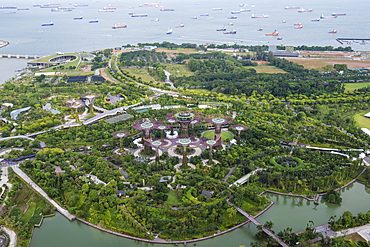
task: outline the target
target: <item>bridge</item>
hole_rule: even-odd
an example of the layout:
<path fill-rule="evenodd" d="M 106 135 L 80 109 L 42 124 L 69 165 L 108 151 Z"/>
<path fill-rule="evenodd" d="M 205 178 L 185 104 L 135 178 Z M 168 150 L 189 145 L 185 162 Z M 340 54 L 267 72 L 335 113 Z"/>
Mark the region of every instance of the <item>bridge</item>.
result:
<path fill-rule="evenodd" d="M 275 240 L 281 246 L 286 247 L 290 247 L 287 244 L 269 229 L 264 226 L 251 215 L 246 212 L 228 200 L 227 201 L 227 202 L 229 205 L 234 207 L 238 212 L 242 214 L 246 217 L 253 223 L 257 226 L 261 225 L 264 232 Z"/>
<path fill-rule="evenodd" d="M 26 55 L 10 54 L 0 54 L 0 58 L 10 58 L 25 59 L 37 59 L 42 57 L 43 56 L 33 55 Z"/>

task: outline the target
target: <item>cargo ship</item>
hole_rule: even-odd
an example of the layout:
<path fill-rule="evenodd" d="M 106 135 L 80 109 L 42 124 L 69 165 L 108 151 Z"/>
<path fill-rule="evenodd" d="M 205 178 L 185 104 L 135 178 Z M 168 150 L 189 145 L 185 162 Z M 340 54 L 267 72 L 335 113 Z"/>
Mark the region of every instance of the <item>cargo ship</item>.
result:
<path fill-rule="evenodd" d="M 333 29 L 335 30 L 333 30 L 327 33 L 337 33 L 337 30 Z"/>
<path fill-rule="evenodd" d="M 149 15 L 145 14 L 132 14 L 131 17 L 146 17 Z"/>
<path fill-rule="evenodd" d="M 267 33 L 264 35 L 269 36 L 278 36 L 279 34 L 279 32 L 275 30 L 273 33 Z"/>
<path fill-rule="evenodd" d="M 226 32 L 223 33 L 225 34 L 236 34 L 237 31 L 234 29 L 233 30 Z"/>
<path fill-rule="evenodd" d="M 172 28 L 169 28 L 167 32 L 165 33 L 168 34 L 172 34 L 172 30 L 173 32 Z"/>
<path fill-rule="evenodd" d="M 97 23 L 98 21 L 98 19 L 94 19 L 96 20 L 90 20 L 89 23 Z"/>
<path fill-rule="evenodd" d="M 252 14 L 251 18 L 268 18 L 269 16 L 268 15 L 264 15 L 264 14 L 261 16 L 257 16 L 253 14 Z"/>
<path fill-rule="evenodd" d="M 77 17 L 74 17 L 74 20 L 80 20 L 84 18 L 81 16 Z"/>
<path fill-rule="evenodd" d="M 231 11 L 231 14 L 241 14 L 241 11 Z"/>
<path fill-rule="evenodd" d="M 17 7 L 13 6 L 0 6 L 0 9 L 17 9 Z"/>
<path fill-rule="evenodd" d="M 111 27 L 114 29 L 121 28 L 125 28 L 128 26 L 125 24 L 114 23 L 115 24 Z"/>
<path fill-rule="evenodd" d="M 222 8 L 212 8 L 213 12 L 214 11 L 222 10 Z"/>
<path fill-rule="evenodd" d="M 241 7 L 240 12 L 248 12 L 252 10 L 250 9 L 242 9 Z"/>
<path fill-rule="evenodd" d="M 313 12 L 313 9 L 308 9 L 306 10 L 302 8 L 298 10 L 298 13 L 311 12 Z"/>
<path fill-rule="evenodd" d="M 346 16 L 346 13 L 333 13 L 330 15 L 335 16 Z"/>
<path fill-rule="evenodd" d="M 182 23 L 179 25 L 175 26 L 175 28 L 180 28 L 184 27 L 184 24 Z"/>
<path fill-rule="evenodd" d="M 323 13 L 320 17 L 320 19 L 330 19 L 337 18 L 337 16 L 324 16 Z"/>
<path fill-rule="evenodd" d="M 286 6 L 284 9 L 288 10 L 291 9 L 302 9 L 300 7 L 290 6 Z"/>
<path fill-rule="evenodd" d="M 237 19 L 237 16 L 231 16 L 229 17 L 227 18 L 229 19 Z"/>
<path fill-rule="evenodd" d="M 295 29 L 300 29 L 304 27 L 301 25 L 297 26 L 294 26 Z"/>
<path fill-rule="evenodd" d="M 73 5 L 76 7 L 85 7 L 90 6 L 88 4 L 78 3 Z"/>
<path fill-rule="evenodd" d="M 51 21 L 48 23 L 44 23 L 40 25 L 42 26 L 51 26 L 55 24 Z"/>
<path fill-rule="evenodd" d="M 216 31 L 226 31 L 226 27 L 224 27 L 220 29 L 216 29 Z"/>
<path fill-rule="evenodd" d="M 160 11 L 174 11 L 174 9 L 167 9 L 164 8 L 160 9 Z"/>

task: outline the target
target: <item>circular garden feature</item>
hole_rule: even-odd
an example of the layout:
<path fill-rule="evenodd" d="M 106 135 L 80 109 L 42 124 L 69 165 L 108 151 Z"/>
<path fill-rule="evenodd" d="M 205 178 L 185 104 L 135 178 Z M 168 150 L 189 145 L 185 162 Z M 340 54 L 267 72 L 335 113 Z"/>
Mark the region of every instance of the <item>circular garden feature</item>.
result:
<path fill-rule="evenodd" d="M 277 168 L 283 170 L 291 169 L 293 170 L 302 169 L 304 166 L 304 162 L 300 159 L 296 157 L 288 156 L 277 156 L 270 159 L 270 163 Z"/>

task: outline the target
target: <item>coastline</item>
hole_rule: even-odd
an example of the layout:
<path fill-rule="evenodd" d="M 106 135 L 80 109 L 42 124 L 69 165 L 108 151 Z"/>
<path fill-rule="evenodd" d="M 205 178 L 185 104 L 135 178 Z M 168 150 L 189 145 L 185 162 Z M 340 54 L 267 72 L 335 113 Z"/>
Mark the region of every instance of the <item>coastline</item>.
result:
<path fill-rule="evenodd" d="M 134 240 L 150 243 L 165 244 L 183 244 L 201 241 L 213 238 L 224 234 L 234 230 L 246 224 L 250 223 L 250 220 L 245 221 L 239 224 L 224 231 L 222 231 L 213 235 L 200 238 L 187 240 L 169 241 L 160 238 L 156 238 L 152 240 L 136 237 L 126 234 L 113 231 L 93 224 L 77 217 L 75 219 L 87 225 L 95 228 L 102 231 L 118 236 L 128 238 Z M 271 203 L 264 209 L 254 216 L 256 218 L 264 213 L 271 207 L 275 204 L 272 200 Z"/>

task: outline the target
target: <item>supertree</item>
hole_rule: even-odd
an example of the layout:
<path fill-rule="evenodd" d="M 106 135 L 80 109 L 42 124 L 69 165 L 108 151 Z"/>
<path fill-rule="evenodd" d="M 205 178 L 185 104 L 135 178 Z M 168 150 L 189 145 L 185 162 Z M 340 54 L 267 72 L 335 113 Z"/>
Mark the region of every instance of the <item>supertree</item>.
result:
<path fill-rule="evenodd" d="M 116 131 L 118 132 L 114 132 L 112 135 L 115 137 L 116 137 L 120 139 L 120 152 L 124 151 L 123 150 L 123 138 L 128 136 L 129 134 L 129 132 L 125 131 Z"/>
<path fill-rule="evenodd" d="M 166 119 L 166 122 L 170 124 L 170 131 L 171 129 L 170 135 L 174 135 L 174 125 L 176 122 L 176 120 L 169 118 L 171 119 Z"/>
<path fill-rule="evenodd" d="M 74 99 L 70 100 L 68 100 L 62 101 L 67 104 L 67 107 L 73 110 L 71 115 L 75 117 L 77 123 L 80 122 L 78 114 L 78 109 L 84 107 L 84 103 L 80 101 L 78 101 Z"/>
<path fill-rule="evenodd" d="M 159 162 L 159 148 L 163 143 L 161 141 L 157 140 L 153 141 L 151 141 L 150 144 L 154 147 L 156 152 L 156 156 L 155 161 L 158 162 Z"/>
<path fill-rule="evenodd" d="M 193 111 L 187 111 L 175 112 L 177 111 L 167 114 L 168 121 L 169 120 L 174 120 L 174 121 L 179 123 L 181 128 L 181 131 L 180 138 L 188 138 L 189 136 L 188 129 L 191 122 L 196 120 L 199 121 L 201 120 L 201 116 L 200 113 Z"/>
<path fill-rule="evenodd" d="M 190 123 L 192 130 L 191 139 L 194 140 L 196 136 L 195 131 L 195 130 L 194 126 L 202 121 L 201 118 L 201 116 L 199 119 L 195 119 L 192 121 Z"/>
<path fill-rule="evenodd" d="M 209 159 L 208 163 L 211 164 L 213 164 L 213 147 L 219 146 L 221 143 L 221 139 L 216 140 L 212 140 L 204 138 L 202 141 L 203 144 L 209 146 Z"/>
<path fill-rule="evenodd" d="M 208 115 L 205 119 L 205 121 L 214 125 L 215 127 L 215 140 L 217 140 L 221 138 L 221 127 L 233 121 L 233 119 L 232 117 L 219 114 L 211 114 L 213 115 Z"/>
<path fill-rule="evenodd" d="M 144 151 L 143 151 L 145 155 L 149 155 L 152 154 L 153 150 L 151 148 L 147 143 L 149 139 L 151 139 L 150 135 L 152 130 L 156 128 L 157 126 L 157 124 L 155 124 L 155 121 L 150 119 L 139 119 L 137 120 L 136 120 L 132 123 L 134 128 L 138 130 L 141 130 L 143 133 L 142 137 L 144 146 Z"/>
<path fill-rule="evenodd" d="M 240 144 L 240 137 L 241 131 L 244 131 L 248 129 L 248 127 L 244 125 L 240 124 L 236 124 L 236 125 L 231 126 L 231 128 L 239 132 L 238 133 L 237 143 Z"/>
<path fill-rule="evenodd" d="M 94 115 L 94 100 L 100 96 L 100 94 L 95 94 L 97 95 L 83 95 L 79 97 L 86 99 L 87 99 L 89 103 L 88 102 L 89 109 L 89 113 L 90 115 Z"/>
<path fill-rule="evenodd" d="M 187 138 L 182 138 L 184 139 L 180 139 L 179 138 L 178 143 L 183 146 L 183 150 L 182 165 L 186 166 L 188 164 L 187 160 L 188 161 L 186 153 L 187 153 L 187 148 L 191 142 L 191 140 Z"/>

